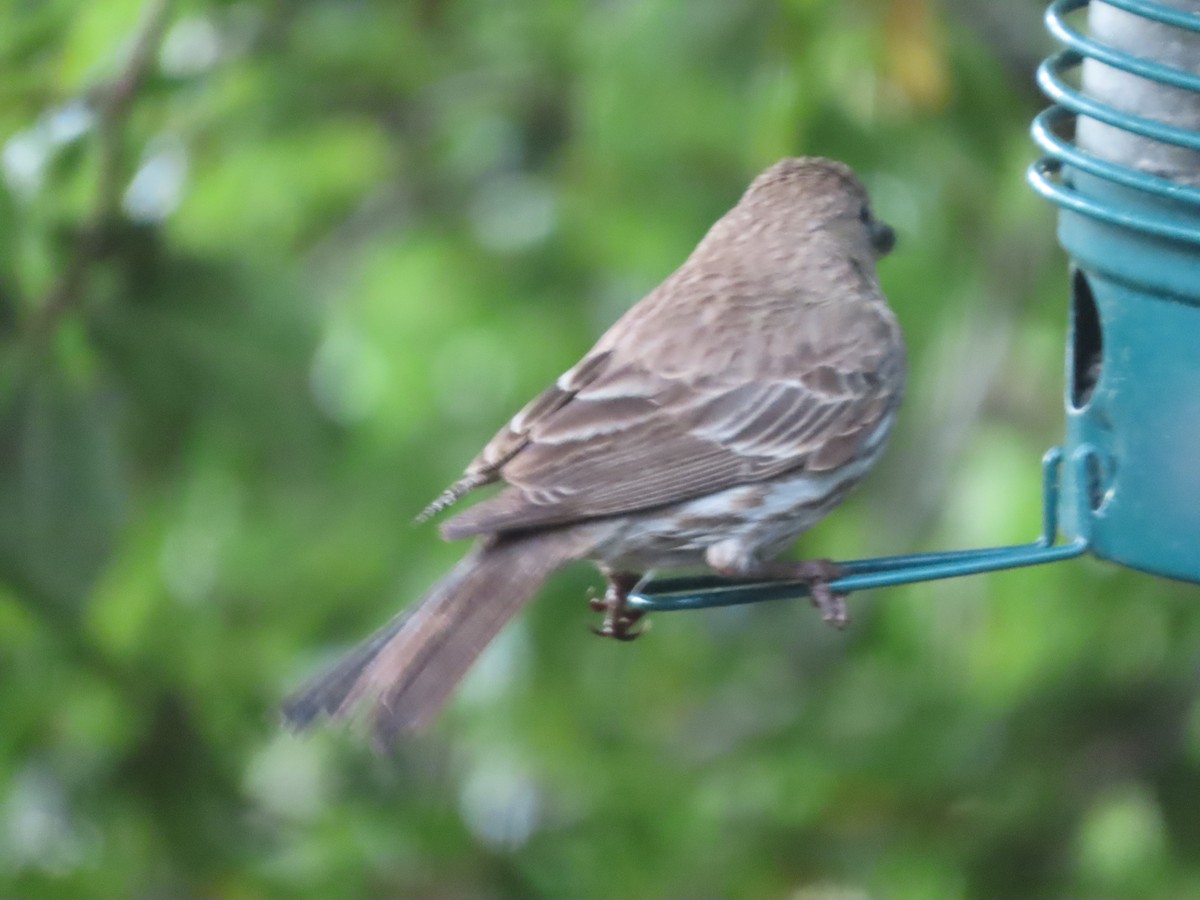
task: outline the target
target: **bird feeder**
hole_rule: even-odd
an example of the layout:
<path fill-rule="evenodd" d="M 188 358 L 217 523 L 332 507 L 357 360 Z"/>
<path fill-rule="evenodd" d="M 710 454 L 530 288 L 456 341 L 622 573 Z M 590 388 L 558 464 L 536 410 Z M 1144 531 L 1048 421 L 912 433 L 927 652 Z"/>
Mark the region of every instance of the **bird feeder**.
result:
<path fill-rule="evenodd" d="M 1026 545 L 858 560 L 839 564 L 845 574 L 829 586 L 839 593 L 1041 564 L 1090 554 L 1128 567 L 1200 583 L 1200 278 L 1200 4 L 1194 1 L 1056 0 L 1046 12 L 1046 27 L 1065 48 L 1040 66 L 1037 81 L 1054 104 L 1034 120 L 1032 136 L 1046 156 L 1029 169 L 1030 185 L 1060 208 L 1058 239 L 1071 258 L 1065 441 L 1043 457 L 1043 520 L 1040 538 Z M 737 582 L 712 576 L 651 581 L 635 590 L 628 605 L 644 612 L 702 608 L 805 596 L 805 585 L 793 582 Z M 1088 35 L 1073 28 L 1066 18 L 1088 6 Z M 1075 70 L 1081 74 L 1081 88 L 1070 84 Z"/>

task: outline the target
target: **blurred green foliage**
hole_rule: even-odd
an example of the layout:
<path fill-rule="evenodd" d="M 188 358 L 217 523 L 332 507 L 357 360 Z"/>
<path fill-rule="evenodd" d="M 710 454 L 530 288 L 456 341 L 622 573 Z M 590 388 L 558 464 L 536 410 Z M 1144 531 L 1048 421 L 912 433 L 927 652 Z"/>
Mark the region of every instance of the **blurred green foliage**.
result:
<path fill-rule="evenodd" d="M 884 465 L 855 499 L 801 543 L 805 554 L 843 556 L 1027 541 L 1039 527 L 1038 457 L 1059 435 L 1065 276 L 1049 210 L 1022 184 L 1035 97 L 1030 64 L 1046 49 L 1037 1 L 997 5 L 906 0 L 744 2 L 210 2 L 4 0 L 0 27 L 0 894 L 22 897 L 873 897 L 1200 896 L 1200 703 L 1200 612 L 1193 589 L 1088 561 L 856 596 L 851 629 L 834 634 L 802 603 L 657 617 L 651 635 L 629 646 L 588 635 L 587 569 L 564 573 L 490 651 L 434 732 L 390 758 L 373 758 L 354 736 L 330 731 L 299 740 L 277 730 L 275 703 L 300 678 L 422 592 L 461 551 L 409 522 L 513 410 L 576 360 L 608 323 L 671 270 L 756 172 L 784 154 L 821 153 L 853 163 L 902 238 L 882 277 L 909 337 L 913 374 L 902 426 Z"/>

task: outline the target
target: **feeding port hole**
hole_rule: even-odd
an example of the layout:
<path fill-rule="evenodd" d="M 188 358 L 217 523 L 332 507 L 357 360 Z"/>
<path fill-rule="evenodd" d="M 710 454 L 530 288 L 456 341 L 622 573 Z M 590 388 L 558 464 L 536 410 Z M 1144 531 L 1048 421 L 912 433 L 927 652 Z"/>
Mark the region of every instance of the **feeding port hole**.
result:
<path fill-rule="evenodd" d="M 1094 297 L 1087 277 L 1082 270 L 1076 270 L 1072 278 L 1071 295 L 1072 320 L 1071 373 L 1070 395 L 1072 407 L 1077 410 L 1084 408 L 1091 398 L 1101 375 L 1103 354 L 1103 343 L 1100 319 Z"/>

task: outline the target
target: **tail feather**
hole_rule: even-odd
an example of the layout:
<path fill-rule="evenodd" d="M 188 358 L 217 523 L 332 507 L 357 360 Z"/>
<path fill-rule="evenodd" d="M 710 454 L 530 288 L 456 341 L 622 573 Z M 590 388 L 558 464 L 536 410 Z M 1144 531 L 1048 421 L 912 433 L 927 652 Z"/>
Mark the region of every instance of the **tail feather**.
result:
<path fill-rule="evenodd" d="M 292 729 L 301 730 L 311 725 L 319 718 L 336 716 L 362 673 L 384 647 L 403 627 L 411 612 L 406 609 L 385 626 L 347 652 L 330 668 L 311 680 L 282 703 L 281 711 L 285 724 Z"/>
<path fill-rule="evenodd" d="M 503 539 L 477 545 L 421 601 L 349 653 L 342 661 L 299 691 L 282 706 L 286 722 L 301 729 L 322 715 L 339 719 L 361 705 L 369 707 L 369 719 L 374 743 L 383 749 L 427 725 L 449 699 L 455 687 L 484 648 L 529 601 L 552 571 L 584 554 L 587 542 L 579 530 L 567 530 Z"/>

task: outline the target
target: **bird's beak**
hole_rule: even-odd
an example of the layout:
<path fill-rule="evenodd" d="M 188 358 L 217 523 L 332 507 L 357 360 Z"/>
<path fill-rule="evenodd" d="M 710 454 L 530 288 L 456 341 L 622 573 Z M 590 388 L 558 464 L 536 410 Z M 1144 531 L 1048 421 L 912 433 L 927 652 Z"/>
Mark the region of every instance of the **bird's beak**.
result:
<path fill-rule="evenodd" d="M 871 244 L 880 257 L 885 256 L 894 249 L 896 241 L 895 231 L 890 225 L 874 220 L 869 227 Z"/>

